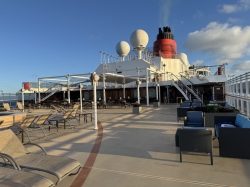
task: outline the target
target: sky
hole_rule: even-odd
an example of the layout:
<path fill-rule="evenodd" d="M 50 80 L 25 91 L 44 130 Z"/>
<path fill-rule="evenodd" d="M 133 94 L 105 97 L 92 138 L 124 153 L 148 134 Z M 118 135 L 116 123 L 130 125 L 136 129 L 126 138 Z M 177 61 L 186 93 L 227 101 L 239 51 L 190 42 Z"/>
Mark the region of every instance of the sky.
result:
<path fill-rule="evenodd" d="M 22 86 L 22 82 L 38 82 L 37 78 L 94 72 L 100 63 L 100 50 L 117 57 L 115 46 L 118 42 L 123 41 L 130 43 L 130 36 L 135 30 L 140 29 L 146 31 L 149 37 L 148 47 L 152 47 L 157 35 L 159 27 L 170 26 L 177 45 L 178 53 L 186 53 L 190 64 L 201 65 L 218 65 L 226 63 L 226 74 L 231 75 L 238 75 L 250 71 L 250 0 L 211 0 L 207 1 L 195 0 L 190 1 L 182 0 L 105 0 L 0 0 L 0 89 L 5 93 L 16 93 Z"/>

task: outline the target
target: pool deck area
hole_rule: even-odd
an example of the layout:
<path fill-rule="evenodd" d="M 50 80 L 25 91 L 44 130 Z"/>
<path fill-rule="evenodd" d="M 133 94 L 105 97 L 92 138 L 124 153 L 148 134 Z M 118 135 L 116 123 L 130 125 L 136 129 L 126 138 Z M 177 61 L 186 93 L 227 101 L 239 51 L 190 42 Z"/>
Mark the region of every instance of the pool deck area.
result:
<path fill-rule="evenodd" d="M 33 141 L 45 148 L 48 154 L 68 157 L 78 160 L 84 167 L 77 175 L 69 176 L 63 179 L 56 187 L 78 187 L 82 186 L 87 187 L 130 187 L 134 186 L 139 187 L 156 187 L 160 186 L 183 187 L 205 186 L 216 187 L 230 187 L 234 186 L 243 187 L 250 187 L 250 160 L 220 157 L 219 150 L 218 140 L 213 140 L 213 151 L 214 165 L 210 165 L 210 158 L 208 154 L 191 153 L 183 154 L 183 162 L 180 164 L 179 148 L 175 146 L 175 135 L 177 128 L 183 127 L 183 121 L 176 122 L 176 112 L 177 104 L 162 104 L 160 107 L 144 106 L 142 114 L 132 114 L 132 108 L 123 108 L 119 107 L 104 109 L 98 109 L 98 130 L 94 130 L 94 119 L 91 123 L 90 117 L 85 124 L 82 117 L 81 121 L 83 125 L 79 126 L 75 119 L 69 122 L 76 127 L 72 129 L 67 125 L 65 130 L 61 123 L 58 133 L 54 127 L 50 131 L 46 127 L 46 133 L 50 136 Z M 43 136 L 41 131 L 30 132 L 31 138 L 36 139 Z M 26 115 L 33 115 L 45 113 L 50 109 L 38 109 Z M 27 149 L 33 152 L 41 152 L 36 148 L 28 146 Z M 48 174 L 43 174 L 47 177 L 54 181 L 52 176 Z M 82 109 L 87 112 L 93 112 L 93 109 Z"/>

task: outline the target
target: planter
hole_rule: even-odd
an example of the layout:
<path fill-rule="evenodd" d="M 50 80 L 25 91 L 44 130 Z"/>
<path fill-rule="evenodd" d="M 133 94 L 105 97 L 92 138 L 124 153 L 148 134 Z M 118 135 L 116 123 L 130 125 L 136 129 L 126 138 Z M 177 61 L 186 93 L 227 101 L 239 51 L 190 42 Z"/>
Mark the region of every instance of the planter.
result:
<path fill-rule="evenodd" d="M 160 106 L 160 102 L 153 102 L 153 106 L 155 107 L 159 107 Z"/>
<path fill-rule="evenodd" d="M 205 119 L 204 118 L 205 127 L 214 127 L 214 116 L 235 116 L 240 112 L 232 112 L 228 113 L 204 113 L 204 117 Z"/>
<path fill-rule="evenodd" d="M 141 106 L 137 107 L 134 107 L 133 105 L 132 110 L 133 114 L 138 114 L 142 113 L 142 107 Z"/>

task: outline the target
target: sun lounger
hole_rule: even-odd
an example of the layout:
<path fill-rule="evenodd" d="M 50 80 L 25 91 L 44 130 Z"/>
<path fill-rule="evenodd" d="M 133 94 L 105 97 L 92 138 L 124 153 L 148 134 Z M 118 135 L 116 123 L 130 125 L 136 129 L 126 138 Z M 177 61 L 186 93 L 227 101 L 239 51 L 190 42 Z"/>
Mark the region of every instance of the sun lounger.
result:
<path fill-rule="evenodd" d="M 78 173 L 82 166 L 79 162 L 73 159 L 68 158 L 59 156 L 47 155 L 44 149 L 40 146 L 36 144 L 32 143 L 27 143 L 33 145 L 40 147 L 44 154 L 36 154 L 28 152 L 27 150 L 14 133 L 9 129 L 6 130 L 0 131 L 0 157 L 2 155 L 9 158 L 8 160 L 12 159 L 16 167 L 25 168 L 33 170 L 37 170 L 51 174 L 57 177 L 57 181 L 56 184 L 64 178 L 70 175 L 73 175 Z M 2 162 L 0 164 L 7 164 L 11 165 L 10 161 L 6 163 L 5 160 Z"/>
<path fill-rule="evenodd" d="M 0 167 L 0 186 L 3 187 L 52 187 L 56 185 L 53 182 L 46 178 L 38 174 L 27 172 L 20 170 L 9 168 L 4 167 Z"/>
<path fill-rule="evenodd" d="M 23 120 L 21 124 L 14 125 L 11 127 L 10 128 L 17 134 L 23 133 L 22 134 L 22 142 L 24 142 L 24 135 L 25 133 L 28 138 L 30 142 L 31 140 L 27 132 L 29 131 L 29 128 L 37 118 L 39 116 L 30 116 L 32 117 L 28 117 Z M 16 130 L 13 128 L 17 127 L 17 130 Z"/>

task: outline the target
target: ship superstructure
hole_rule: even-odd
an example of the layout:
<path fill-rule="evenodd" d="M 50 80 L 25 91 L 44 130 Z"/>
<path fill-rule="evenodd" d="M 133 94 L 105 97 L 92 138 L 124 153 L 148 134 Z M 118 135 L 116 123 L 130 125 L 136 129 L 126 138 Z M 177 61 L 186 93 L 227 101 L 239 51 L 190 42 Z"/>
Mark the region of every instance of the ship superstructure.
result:
<path fill-rule="evenodd" d="M 116 49 L 119 58 L 102 51 L 100 51 L 100 65 L 95 69 L 95 73 L 99 75 L 100 79 L 97 88 L 98 99 L 105 101 L 109 99 L 133 99 L 139 102 L 143 100 L 148 104 L 153 99 L 157 99 L 162 102 L 164 97 L 167 97 L 168 102 L 178 102 L 178 98 L 189 99 L 197 98 L 201 101 L 213 99 L 222 100 L 224 91 L 223 84 L 227 79 L 225 73 L 225 64 L 218 66 L 195 66 L 190 64 L 186 53 L 178 53 L 177 49 L 177 45 L 170 27 L 159 28 L 153 48 L 146 47 L 150 38 L 144 30 L 139 29 L 131 33 L 130 42 L 133 47 L 131 51 L 129 44 L 125 41 L 118 42 Z M 82 89 L 84 100 L 93 100 L 91 90 L 93 89 L 91 81 L 91 74 L 82 74 L 80 75 L 66 75 L 54 77 L 49 77 L 39 78 L 35 86 L 20 90 L 27 93 L 36 91 L 38 100 L 40 102 L 50 98 L 57 97 L 60 93 L 65 95 L 60 99 L 68 98 L 79 99 L 79 89 Z M 43 84 L 50 85 L 44 87 Z M 216 90 L 221 90 L 218 94 Z M 83 88 L 78 87 L 82 84 Z M 44 99 L 41 95 L 45 94 Z"/>

